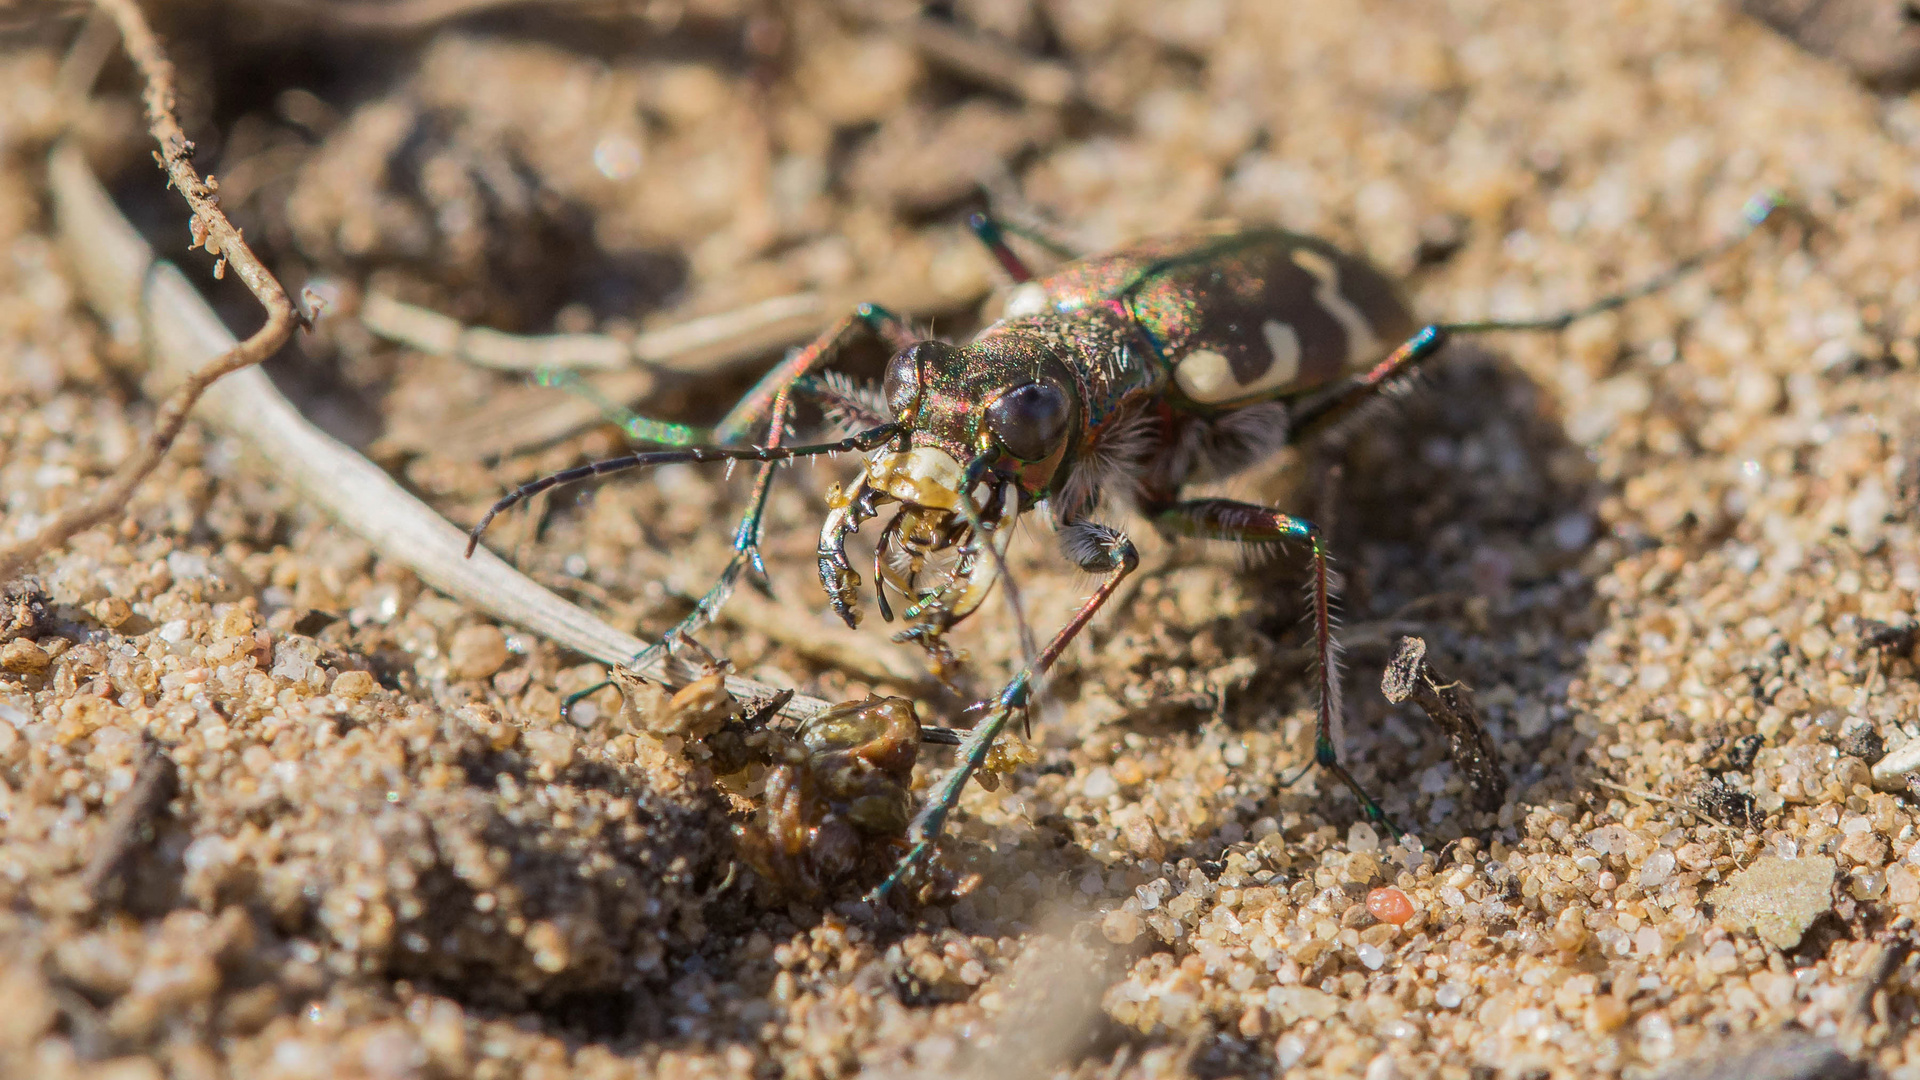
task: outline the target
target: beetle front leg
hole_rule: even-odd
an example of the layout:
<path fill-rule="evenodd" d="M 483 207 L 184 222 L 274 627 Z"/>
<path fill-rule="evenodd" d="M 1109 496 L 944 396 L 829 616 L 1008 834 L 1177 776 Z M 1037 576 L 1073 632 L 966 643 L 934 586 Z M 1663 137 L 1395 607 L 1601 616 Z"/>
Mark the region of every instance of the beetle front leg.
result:
<path fill-rule="evenodd" d="M 1145 509 L 1157 526 L 1167 533 L 1196 538 L 1260 544 L 1297 539 L 1309 545 L 1313 567 L 1313 613 L 1319 685 L 1314 763 L 1329 771 L 1355 794 L 1368 818 L 1384 825 L 1396 837 L 1402 832 L 1340 761 L 1334 737 L 1335 720 L 1340 713 L 1340 685 L 1331 615 L 1331 588 L 1326 549 L 1321 530 L 1311 522 L 1267 507 L 1223 499 L 1201 499 L 1168 503 Z"/>
<path fill-rule="evenodd" d="M 1100 586 L 1027 667 L 1023 668 L 996 697 L 988 714 L 967 734 L 960 751 L 960 761 L 931 794 L 927 803 L 908 828 L 910 848 L 886 879 L 869 894 L 868 901 L 876 903 L 931 854 L 942 833 L 946 819 L 957 804 L 968 780 L 980 769 L 999 734 L 1017 714 L 1023 714 L 1031 699 L 1033 687 L 1117 590 L 1120 583 L 1138 567 L 1138 555 L 1132 541 L 1114 529 L 1091 523 L 1075 523 L 1062 530 L 1061 547 L 1083 570 L 1106 575 Z"/>
<path fill-rule="evenodd" d="M 776 451 L 785 445 L 792 404 L 797 397 L 819 394 L 812 378 L 835 363 L 849 345 L 863 337 L 876 337 L 890 347 L 903 347 L 914 340 L 904 320 L 877 305 L 864 304 L 805 348 L 795 350 L 745 394 L 711 432 L 657 422 L 628 413 L 621 425 L 640 440 L 684 447 L 707 439 L 717 446 L 739 446 L 765 430 L 763 448 Z M 765 570 L 760 551 L 765 509 L 777 460 L 762 460 L 747 507 L 734 531 L 734 553 L 714 584 L 697 600 L 692 611 L 629 663 L 640 667 L 676 639 L 689 637 L 712 621 L 745 574 L 765 589 Z M 603 683 L 569 696 L 564 708 L 607 685 Z"/>
<path fill-rule="evenodd" d="M 744 442 L 763 427 L 766 431 L 765 444 L 769 449 L 783 445 L 794 398 L 810 395 L 811 378 L 835 364 L 847 347 L 863 337 L 876 337 L 891 347 L 904 347 L 914 340 L 904 320 L 875 304 L 861 304 L 845 319 L 804 348 L 795 351 L 743 396 L 715 429 L 716 441 L 726 445 Z M 776 461 L 760 465 L 747 507 L 734 531 L 734 554 L 712 587 L 697 601 L 693 610 L 634 661 L 635 665 L 666 647 L 675 638 L 691 635 L 712 621 L 746 573 L 765 592 L 766 573 L 760 552 L 765 510 Z"/>

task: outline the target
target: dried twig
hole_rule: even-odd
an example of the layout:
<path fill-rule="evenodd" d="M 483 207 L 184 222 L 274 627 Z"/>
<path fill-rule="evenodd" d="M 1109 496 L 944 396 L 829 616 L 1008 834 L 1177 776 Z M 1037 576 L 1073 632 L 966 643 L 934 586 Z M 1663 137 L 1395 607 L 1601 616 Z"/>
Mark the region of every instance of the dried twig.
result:
<path fill-rule="evenodd" d="M 1419 637 L 1403 637 L 1382 679 L 1382 691 L 1387 700 L 1396 704 L 1411 698 L 1447 734 L 1451 744 L 1451 758 L 1466 777 L 1477 809 L 1490 812 L 1498 810 L 1506 799 L 1507 781 L 1492 745 L 1473 708 L 1467 688 L 1461 683 L 1444 680 L 1426 661 L 1427 644 Z"/>
<path fill-rule="evenodd" d="M 35 559 L 62 546 L 75 535 L 123 513 L 134 490 L 152 473 L 181 431 L 189 413 L 211 385 L 231 373 L 257 364 L 278 351 L 305 320 L 294 308 L 279 282 L 260 262 L 218 206 L 216 182 L 202 180 L 190 163 L 193 147 L 174 115 L 174 70 L 134 0 L 96 0 L 118 26 L 128 52 L 145 79 L 144 99 L 151 132 L 160 146 L 158 161 L 194 212 L 191 221 L 195 243 L 218 257 L 216 276 L 229 264 L 267 311 L 267 322 L 253 335 L 185 374 L 180 386 L 161 404 L 144 448 L 116 471 L 93 497 L 56 518 L 34 536 L 0 550 L 0 581 L 13 577 Z"/>
<path fill-rule="evenodd" d="M 100 841 L 80 880 L 83 892 L 95 910 L 124 901 L 126 874 L 135 855 L 154 840 L 154 822 L 177 792 L 178 782 L 176 766 L 159 742 L 148 735 L 143 742 L 140 764 L 132 785 L 114 805 Z"/>
<path fill-rule="evenodd" d="M 361 455 L 317 429 L 257 370 L 243 370 L 209 388 L 201 407 L 204 419 L 248 444 L 255 460 L 299 491 L 302 497 L 369 541 L 381 556 L 409 568 L 432 588 L 604 663 L 627 663 L 646 645 L 559 598 L 484 549 L 464 559 L 466 536 Z M 117 210 L 75 146 L 63 143 L 50 155 L 49 182 L 65 251 L 91 304 L 111 327 L 130 341 L 144 341 L 156 368 L 188 371 L 232 348 L 233 337 L 178 269 L 156 259 L 141 237 Z M 742 698 L 770 698 L 778 689 L 745 679 L 729 678 L 729 689 Z M 783 711 L 802 719 L 828 707 L 819 699 L 796 695 Z M 664 663 L 642 670 L 644 676 L 666 682 Z"/>

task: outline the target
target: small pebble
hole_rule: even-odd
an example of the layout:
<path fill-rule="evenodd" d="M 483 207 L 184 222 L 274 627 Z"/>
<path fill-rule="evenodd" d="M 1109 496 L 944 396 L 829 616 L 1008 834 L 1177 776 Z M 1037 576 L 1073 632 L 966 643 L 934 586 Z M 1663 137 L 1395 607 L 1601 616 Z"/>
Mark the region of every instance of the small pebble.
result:
<path fill-rule="evenodd" d="M 563 770 L 571 764 L 575 755 L 574 741 L 561 731 L 548 729 L 527 732 L 524 738 L 535 759 L 539 764 L 551 766 L 556 771 Z"/>
<path fill-rule="evenodd" d="M 1129 944 L 1138 938 L 1142 930 L 1142 924 L 1139 917 L 1123 909 L 1117 909 L 1107 914 L 1102 923 L 1102 932 L 1109 941 L 1118 944 Z"/>
<path fill-rule="evenodd" d="M 118 597 L 109 597 L 96 603 L 93 607 L 92 612 L 104 626 L 110 629 L 117 629 L 132 617 L 133 611 L 128 601 Z"/>
<path fill-rule="evenodd" d="M 1551 936 L 1554 946 L 1564 952 L 1575 953 L 1580 951 L 1589 939 L 1589 934 L 1578 908 L 1571 906 L 1564 910 L 1556 921 Z"/>
<path fill-rule="evenodd" d="M 1083 793 L 1088 799 L 1103 800 L 1118 792 L 1118 786 L 1109 768 L 1103 766 L 1094 769 L 1089 773 L 1083 785 Z"/>
<path fill-rule="evenodd" d="M 333 695 L 351 700 L 357 700 L 364 697 L 375 689 L 377 683 L 371 673 L 364 671 L 352 670 L 341 673 L 334 678 L 330 688 Z"/>
<path fill-rule="evenodd" d="M 1782 950 L 1796 949 L 1811 922 L 1832 908 L 1831 888 L 1837 867 L 1831 858 L 1815 854 L 1789 860 L 1770 855 L 1755 860 L 1750 866 L 1730 876 L 1725 884 L 1708 895 L 1721 924 L 1734 931 L 1752 930 L 1767 942 Z"/>
<path fill-rule="evenodd" d="M 535 966 L 548 973 L 556 973 L 565 969 L 570 961 L 570 949 L 565 936 L 556 925 L 548 921 L 540 921 L 531 926 L 526 935 L 526 944 L 532 955 Z"/>
<path fill-rule="evenodd" d="M 1640 871 L 1639 884 L 1644 889 L 1653 889 L 1664 885 L 1672 874 L 1676 864 L 1674 856 L 1669 852 L 1663 850 L 1655 852 L 1647 858 Z"/>
<path fill-rule="evenodd" d="M 10 672 L 28 674 L 44 671 L 50 663 L 50 658 L 46 651 L 32 641 L 24 638 L 18 638 L 0 648 L 0 667 Z"/>
<path fill-rule="evenodd" d="M 1630 1015 L 1630 1008 L 1617 998 L 1610 995 L 1596 997 L 1589 1006 L 1586 1017 L 1586 1025 L 1589 1031 L 1600 1035 L 1615 1030 L 1624 1024 Z"/>
<path fill-rule="evenodd" d="M 448 650 L 449 671 L 457 679 L 481 679 L 490 677 L 504 666 L 509 656 L 505 635 L 496 625 L 477 625 L 463 628 L 454 635 Z"/>
<path fill-rule="evenodd" d="M 1874 787 L 1882 791 L 1903 792 L 1907 790 L 1908 781 L 1920 773 L 1920 740 L 1910 740 L 1881 758 L 1871 767 L 1871 775 Z"/>
<path fill-rule="evenodd" d="M 1398 888 L 1384 887 L 1375 889 L 1368 893 L 1365 903 L 1368 911 L 1378 920 L 1398 926 L 1410 920 L 1415 915 L 1415 908 L 1409 897 Z"/>
<path fill-rule="evenodd" d="M 215 637 L 222 639 L 246 637 L 253 633 L 255 626 L 252 615 L 245 610 L 236 607 L 228 610 L 220 619 L 215 628 Z"/>

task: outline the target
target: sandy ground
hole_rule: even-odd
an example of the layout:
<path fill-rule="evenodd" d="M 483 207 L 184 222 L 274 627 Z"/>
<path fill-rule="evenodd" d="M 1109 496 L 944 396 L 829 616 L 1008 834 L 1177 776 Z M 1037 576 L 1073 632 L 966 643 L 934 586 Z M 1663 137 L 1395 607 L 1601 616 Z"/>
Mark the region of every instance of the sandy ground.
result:
<path fill-rule="evenodd" d="M 164 9 L 204 167 L 269 261 L 296 287 L 319 274 L 517 332 L 653 327 L 801 288 L 898 300 L 946 334 L 990 315 L 996 270 L 959 225 L 983 181 L 1087 250 L 1225 215 L 1321 232 L 1403 277 L 1427 316 L 1521 315 L 1584 299 L 1655 270 L 1731 229 L 1747 196 L 1776 187 L 1807 211 L 1669 293 L 1561 334 L 1459 346 L 1398 410 L 1330 454 L 1343 465 L 1333 498 L 1301 498 L 1294 458 L 1226 485 L 1240 497 L 1289 499 L 1327 518 L 1346 579 L 1347 759 L 1410 835 L 1391 843 L 1325 775 L 1278 786 L 1312 752 L 1300 565 L 1142 539 L 1146 571 L 1064 659 L 1033 731 L 1037 758 L 997 791 L 970 789 L 941 857 L 951 894 L 876 914 L 849 881 L 810 897 L 776 890 L 737 857 L 727 802 L 697 769 L 626 726 L 610 691 L 562 721 L 557 702 L 603 671 L 438 596 L 313 510 L 216 432 L 194 427 L 120 523 L 43 560 L 0 614 L 0 1073 L 45 1077 L 968 1076 L 1650 1076 L 1764 1033 L 1803 1032 L 1883 1075 L 1920 1075 L 1910 974 L 1875 970 L 1920 903 L 1914 798 L 1869 768 L 1920 736 L 1912 619 L 1920 583 L 1920 102 L 1873 97 L 1824 64 L 1706 0 L 1303 4 L 1248 0 L 960 0 L 952 17 L 1032 58 L 1001 84 L 911 43 L 902 3 L 652 3 L 621 9 L 536 8 L 405 30 L 347 22 L 366 5 Z M 134 353 L 112 345 L 51 242 L 42 154 L 70 120 L 165 255 L 186 235 L 136 128 L 124 69 L 85 110 L 60 105 L 51 81 L 70 23 L 27 23 L 0 63 L 0 534 L 21 537 L 129 454 L 152 417 Z M 620 448 L 608 427 L 492 461 L 480 409 L 516 394 L 540 410 L 558 393 L 381 343 L 341 314 L 272 367 L 290 396 L 462 524 L 510 484 Z M 501 521 L 491 543 L 568 598 L 645 637 L 672 625 L 722 563 L 746 477 L 677 468 L 573 493 Z M 773 494 L 769 550 L 777 596 L 702 638 L 744 674 L 837 700 L 903 689 L 936 721 L 956 702 L 896 676 L 878 619 L 850 662 L 824 664 L 810 639 L 831 634 L 810 559 L 834 466 L 796 469 Z M 1378 673 L 1399 633 L 1424 635 L 1441 670 L 1472 685 L 1512 783 L 1505 805 L 1478 813 L 1425 718 L 1379 697 Z M 139 797 L 144 732 L 164 746 L 179 789 L 120 865 L 89 873 L 116 804 Z M 1028 608 L 1048 627 L 1088 591 L 1035 524 L 1012 557 Z M 973 687 L 991 689 L 1017 651 L 997 603 L 961 631 Z M 708 421 L 743 379 L 668 382 L 648 409 Z M 1365 900 L 1379 886 L 1404 893 L 1412 918 L 1380 922 Z M 948 753 L 927 749 L 916 782 L 938 777 Z"/>

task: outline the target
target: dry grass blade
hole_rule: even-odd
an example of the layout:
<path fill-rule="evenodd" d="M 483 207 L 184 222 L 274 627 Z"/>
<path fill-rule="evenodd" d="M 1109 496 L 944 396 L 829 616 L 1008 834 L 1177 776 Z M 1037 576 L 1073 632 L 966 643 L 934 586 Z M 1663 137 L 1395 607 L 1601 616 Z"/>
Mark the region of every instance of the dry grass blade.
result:
<path fill-rule="evenodd" d="M 358 453 L 317 429 L 257 370 L 243 370 L 207 389 L 202 411 L 207 421 L 247 443 L 255 460 L 300 492 L 301 496 L 371 543 L 380 555 L 412 570 L 426 583 L 448 595 L 604 663 L 626 663 L 646 645 L 558 597 L 485 550 L 463 558 L 467 536 Z M 156 261 L 150 249 L 112 203 L 76 147 L 63 144 L 49 159 L 49 181 L 63 244 L 91 304 L 120 335 L 147 342 L 152 364 L 167 370 L 191 371 L 232 348 L 233 338 L 192 285 L 171 265 Z M 767 698 L 778 689 L 746 679 L 729 678 L 728 687 L 738 697 Z M 796 695 L 782 711 L 802 719 L 828 707 L 819 699 Z M 666 682 L 664 662 L 650 665 L 640 674 Z"/>
<path fill-rule="evenodd" d="M 0 550 L 0 581 L 16 576 L 35 559 L 62 546 L 75 535 L 122 514 L 134 490 L 152 473 L 182 430 L 189 413 L 213 384 L 233 372 L 256 365 L 278 351 L 305 320 L 295 309 L 277 279 L 263 266 L 218 206 L 216 182 L 202 179 L 189 163 L 193 147 L 175 117 L 174 68 L 133 0 L 99 0 L 99 7 L 117 24 L 128 52 L 145 80 L 144 99 L 151 133 L 159 144 L 158 162 L 191 207 L 194 241 L 221 259 L 215 273 L 230 265 L 267 311 L 267 322 L 253 335 L 185 374 L 183 381 L 161 405 L 146 444 L 89 499 L 62 514 L 35 535 Z"/>
<path fill-rule="evenodd" d="M 930 61 L 991 87 L 1009 92 L 1037 105 L 1055 107 L 1065 105 L 1079 96 L 1079 81 L 1072 69 L 1061 63 L 1032 57 L 1020 50 L 982 34 L 970 32 L 945 21 L 924 16 L 910 22 L 908 32 L 913 43 Z"/>
<path fill-rule="evenodd" d="M 612 16 L 620 13 L 619 5 L 603 3 L 597 0 L 437 0 L 279 0 L 273 0 L 276 5 L 344 29 L 397 33 L 425 30 L 445 23 L 509 8 L 570 8 L 581 13 L 599 12 Z"/>
<path fill-rule="evenodd" d="M 807 292 L 778 297 L 626 338 L 595 334 L 513 335 L 485 328 L 467 327 L 447 316 L 376 293 L 368 293 L 358 316 L 373 333 L 433 354 L 452 356 L 491 370 L 534 372 L 545 370 L 612 371 L 643 363 L 684 374 L 703 374 L 761 356 L 767 349 L 799 339 L 818 330 L 828 309 L 820 294 Z"/>

